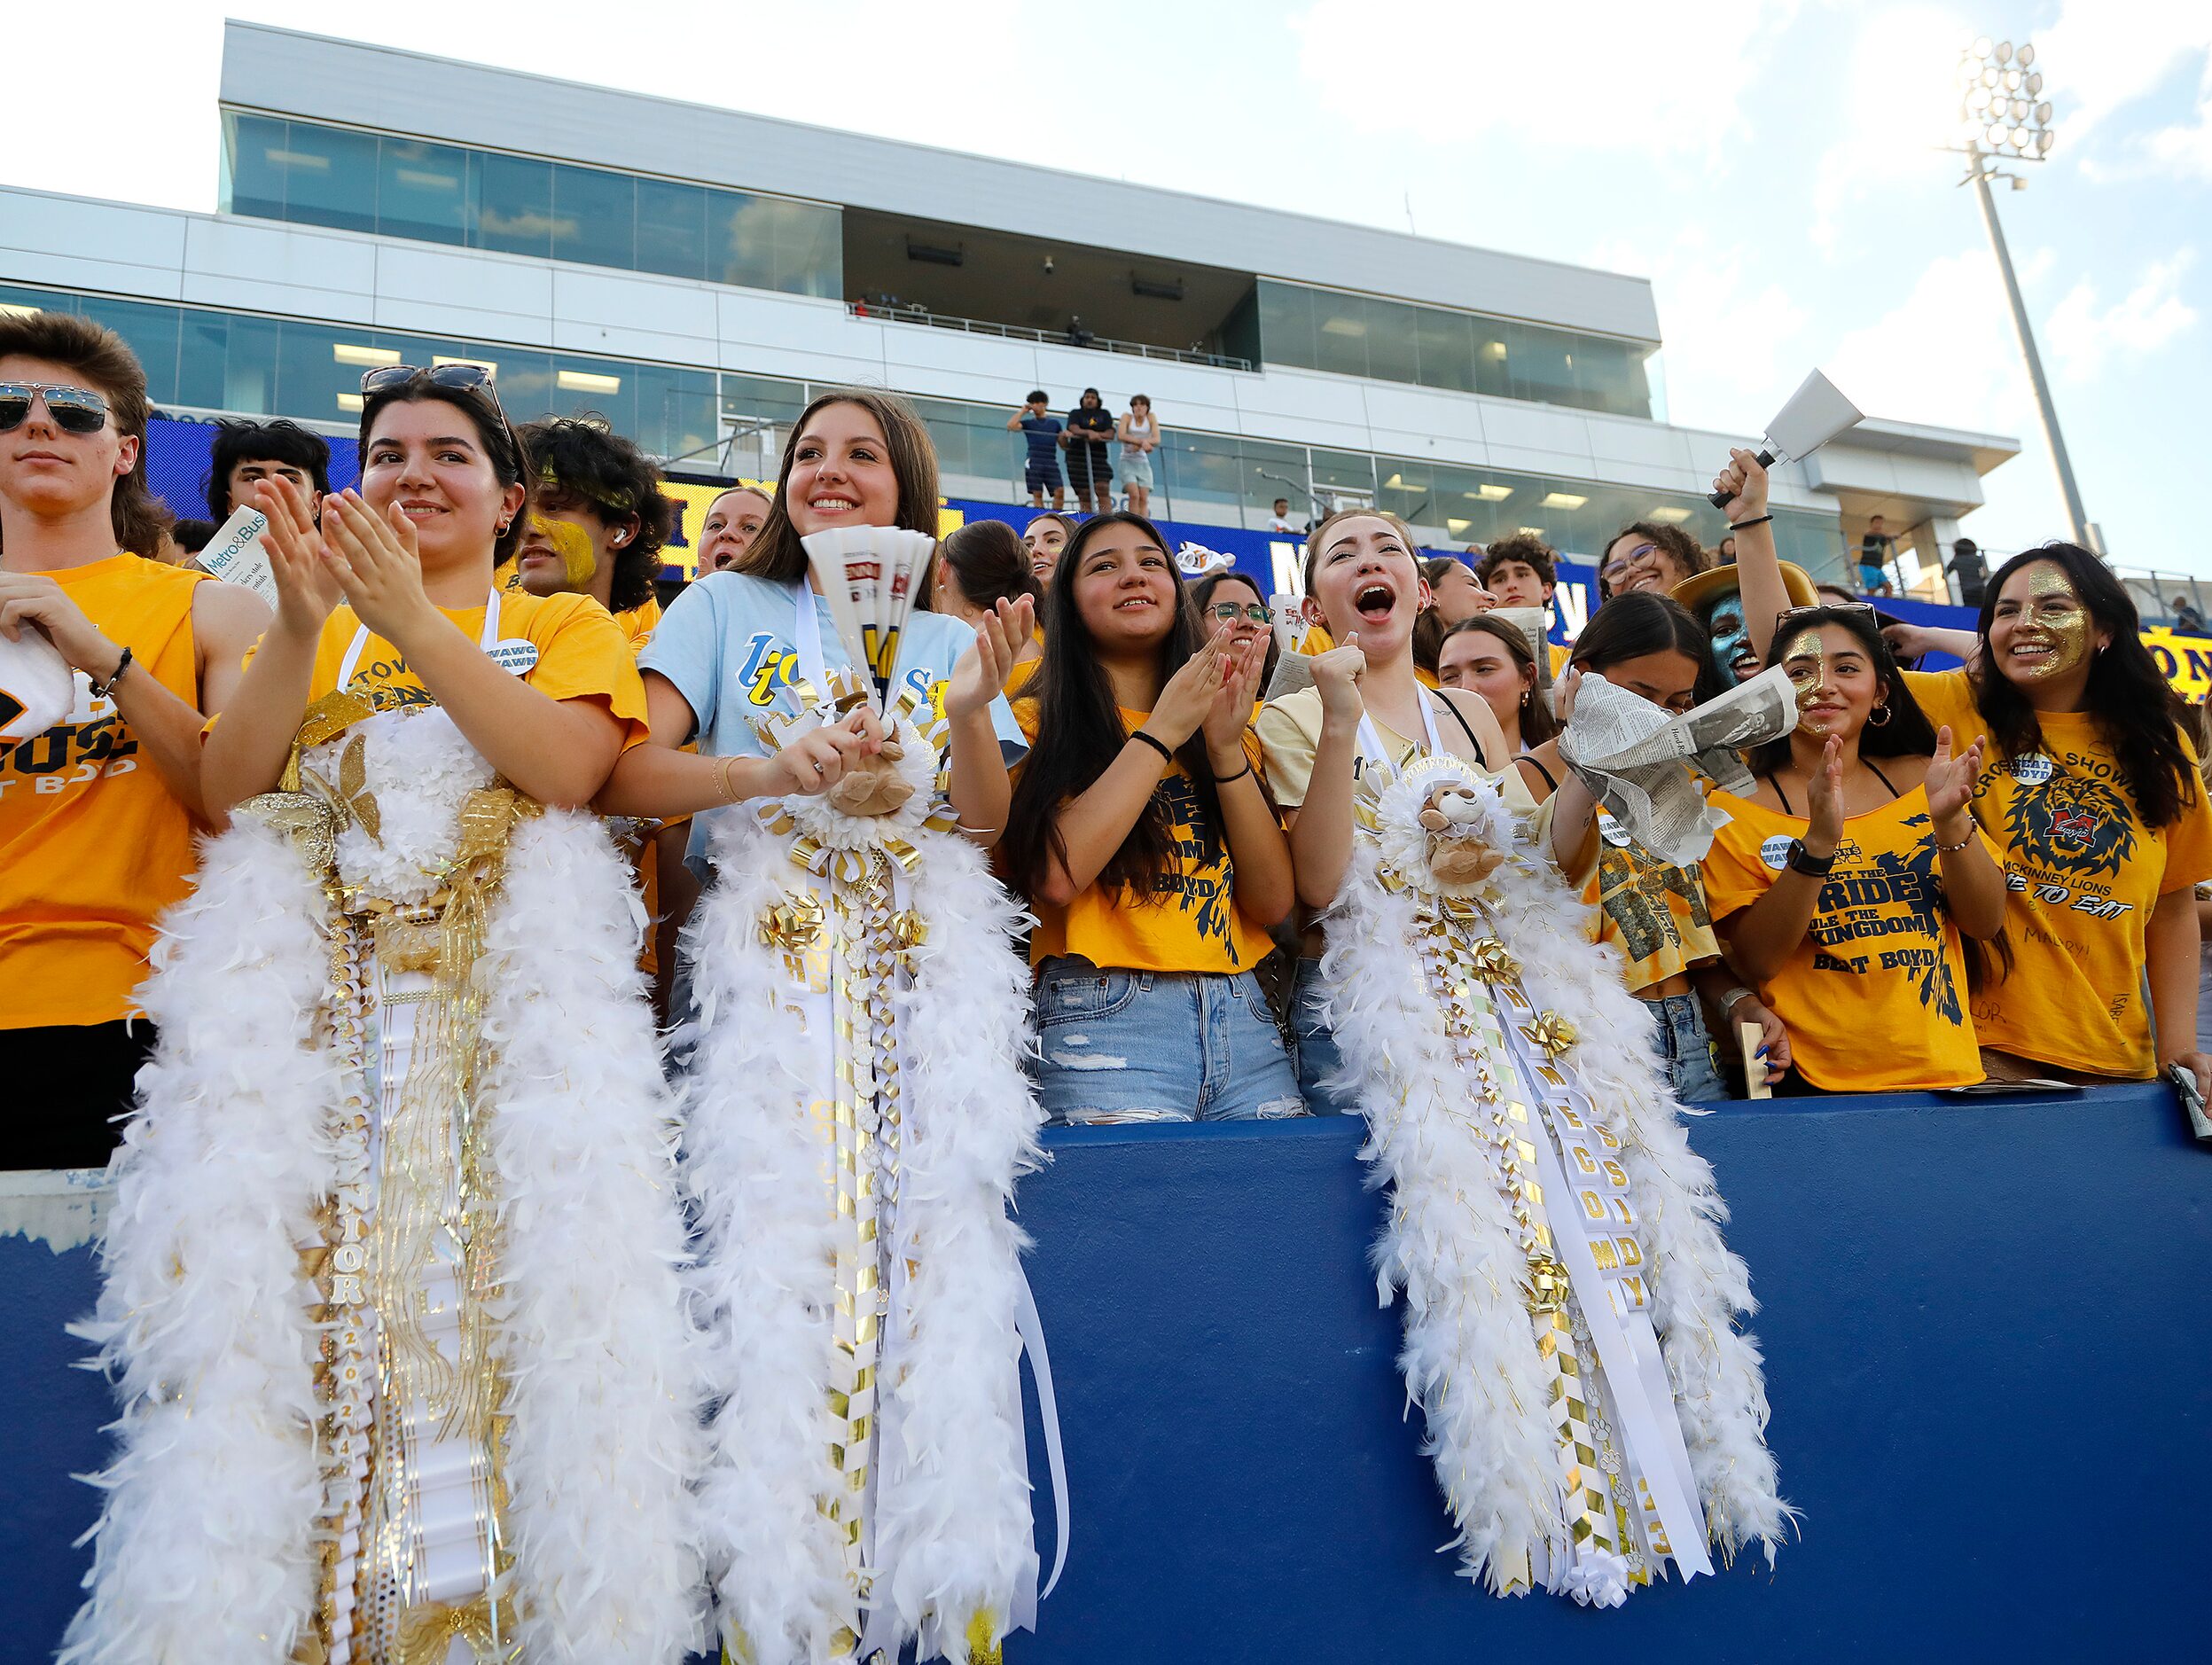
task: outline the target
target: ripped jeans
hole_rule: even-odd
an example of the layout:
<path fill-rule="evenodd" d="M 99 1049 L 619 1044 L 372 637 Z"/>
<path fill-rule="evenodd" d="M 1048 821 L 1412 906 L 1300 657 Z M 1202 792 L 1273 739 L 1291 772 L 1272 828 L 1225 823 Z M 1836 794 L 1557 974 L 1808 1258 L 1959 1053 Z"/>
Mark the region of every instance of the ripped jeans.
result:
<path fill-rule="evenodd" d="M 1307 1114 L 1288 1051 L 1254 973 L 1185 974 L 1098 967 L 1081 958 L 1055 958 L 1041 965 L 1035 994 L 1039 1100 L 1052 1125 L 1290 1117 Z"/>

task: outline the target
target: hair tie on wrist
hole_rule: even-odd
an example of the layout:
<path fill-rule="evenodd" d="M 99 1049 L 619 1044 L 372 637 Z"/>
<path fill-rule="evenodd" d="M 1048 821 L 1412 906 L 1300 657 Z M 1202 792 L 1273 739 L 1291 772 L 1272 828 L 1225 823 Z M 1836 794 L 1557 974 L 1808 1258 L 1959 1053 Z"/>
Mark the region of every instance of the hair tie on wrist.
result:
<path fill-rule="evenodd" d="M 1737 531 L 1770 522 L 1773 519 L 1771 512 L 1741 521 L 1729 523 L 1731 531 Z"/>
<path fill-rule="evenodd" d="M 1172 766 L 1176 760 L 1172 749 L 1145 731 L 1140 729 L 1131 732 L 1129 739 L 1143 743 L 1157 752 L 1162 760 Z"/>
<path fill-rule="evenodd" d="M 1254 772 L 1248 755 L 1244 764 L 1240 770 L 1228 777 L 1214 776 L 1214 781 L 1216 786 L 1230 784 Z"/>

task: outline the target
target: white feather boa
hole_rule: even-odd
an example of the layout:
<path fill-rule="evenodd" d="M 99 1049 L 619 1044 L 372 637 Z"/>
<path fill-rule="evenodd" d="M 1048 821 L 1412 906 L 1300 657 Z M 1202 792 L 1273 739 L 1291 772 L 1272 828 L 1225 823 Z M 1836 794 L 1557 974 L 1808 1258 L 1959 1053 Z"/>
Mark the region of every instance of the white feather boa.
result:
<path fill-rule="evenodd" d="M 1521 1253 L 1492 1173 L 1493 1157 L 1462 1108 L 1470 1096 L 1412 944 L 1419 898 L 1380 882 L 1379 869 L 1426 872 L 1425 832 L 1418 819 L 1434 770 L 1387 786 L 1378 806 L 1379 830 L 1358 836 L 1343 890 L 1328 919 L 1323 975 L 1329 1015 L 1372 1133 L 1364 1153 L 1394 1191 L 1389 1223 L 1374 1252 L 1382 1300 L 1403 1288 L 1408 1303 L 1402 1363 L 1411 1396 L 1425 1408 L 1429 1453 L 1457 1520 L 1464 1571 L 1500 1589 L 1501 1564 L 1562 1531 L 1553 1430 L 1525 1304 Z M 1755 1541 L 1772 1558 L 1792 1511 L 1778 1497 L 1776 1467 L 1763 1434 L 1769 1414 L 1758 1348 L 1733 1321 L 1755 1310 L 1746 1269 L 1717 1231 L 1726 1214 L 1708 1164 L 1691 1150 L 1653 1045 L 1651 1012 L 1627 991 L 1616 954 L 1585 941 L 1580 902 L 1537 857 L 1497 794 L 1471 770 L 1460 770 L 1490 846 L 1511 853 L 1481 888 L 1532 1000 L 1572 1024 L 1578 1038 L 1561 1065 L 1620 1144 L 1651 1271 L 1654 1321 L 1709 1533 L 1725 1556 Z"/>
<path fill-rule="evenodd" d="M 329 910 L 322 886 L 280 834 L 246 817 L 205 847 L 198 889 L 167 917 L 143 1001 L 161 1036 L 113 1169 L 117 1193 L 102 1253 L 106 1278 L 96 1317 L 81 1329 L 119 1383 L 121 1454 L 97 1482 L 107 1490 L 84 1605 L 61 1656 L 88 1665 L 282 1665 L 312 1617 L 320 1489 L 315 1439 L 315 1290 L 300 1261 L 331 1191 L 339 1072 L 315 1044 L 330 976 Z M 589 817 L 556 811 L 518 828 L 487 926 L 488 1143 L 501 1183 L 503 1297 L 496 1318 L 510 1421 L 508 1524 L 525 1646 L 531 1660 L 672 1665 L 703 1633 L 691 1497 L 697 1379 L 677 1284 L 684 1232 L 674 1187 L 673 1117 L 637 974 L 629 876 Z M 389 863 L 427 800 L 489 776 L 442 713 L 423 712 L 370 745 L 371 784 L 393 810 L 380 858 Z"/>
<path fill-rule="evenodd" d="M 1019 1060 L 1026 1039 L 1028 975 L 1010 944 L 1020 916 L 975 848 L 956 834 L 924 827 L 934 765 L 932 750 L 909 731 L 903 770 L 922 786 L 905 811 L 878 823 L 849 821 L 814 798 L 787 801 L 798 830 L 831 847 L 856 848 L 890 832 L 918 848 L 908 905 L 928 922 L 910 991 L 896 1000 L 904 1056 L 903 1171 L 888 1258 L 918 1267 L 883 1334 L 872 1637 L 918 1638 L 922 1656 L 965 1657 L 963 1627 L 981 1610 L 1003 1629 L 1025 1622 L 1037 1577 L 1019 1382 L 1022 1234 L 1007 1214 L 1016 1178 L 1040 1162 L 1039 1112 Z M 719 883 L 702 902 L 689 936 L 700 1012 L 687 1111 L 684 1169 L 700 1214 L 696 1304 L 710 1342 L 710 1460 L 700 1489 L 712 1579 L 733 1653 L 759 1665 L 813 1665 L 836 1656 L 832 1634 L 847 1592 L 834 1531 L 816 1506 L 824 1480 L 825 1386 L 832 1378 L 832 1216 L 825 1202 L 825 1148 L 809 1107 L 817 1089 L 814 1059 L 827 1044 L 788 999 L 780 957 L 760 942 L 759 920 L 802 881 L 789 842 L 746 815 L 730 815 L 714 834 Z"/>

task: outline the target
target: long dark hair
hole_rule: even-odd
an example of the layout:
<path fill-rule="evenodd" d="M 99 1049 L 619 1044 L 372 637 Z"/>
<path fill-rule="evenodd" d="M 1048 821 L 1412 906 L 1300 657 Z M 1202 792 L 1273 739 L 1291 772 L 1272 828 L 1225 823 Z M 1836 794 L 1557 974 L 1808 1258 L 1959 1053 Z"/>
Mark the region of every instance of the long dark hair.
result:
<path fill-rule="evenodd" d="M 2097 626 L 2111 633 L 2109 647 L 2093 655 L 2084 694 L 2084 709 L 2119 762 L 2122 781 L 2146 829 L 2173 824 L 2196 798 L 2198 781 L 2178 731 L 2185 706 L 2140 639 L 2138 610 L 2126 590 L 2096 555 L 2076 544 L 2055 541 L 2015 555 L 1985 585 L 1976 629 L 1981 649 L 1978 668 L 1971 673 L 1977 707 L 2003 759 L 2041 751 L 2044 744 L 2035 709 L 2019 688 L 1997 669 L 1989 646 L 1990 628 L 2002 588 L 2015 573 L 2037 561 L 2048 561 L 2063 570 Z"/>
<path fill-rule="evenodd" d="M 1215 624 L 1207 612 L 1220 584 L 1234 581 L 1248 587 L 1264 606 L 1268 598 L 1250 575 L 1231 568 L 1208 574 L 1189 588 L 1192 606 L 1199 616 L 1201 642 L 1212 635 Z M 1266 632 L 1267 652 L 1258 686 L 1263 691 L 1270 687 L 1279 661 L 1279 644 L 1271 625 Z"/>
<path fill-rule="evenodd" d="M 1442 643 L 1447 629 L 1434 602 L 1418 612 L 1410 638 L 1414 664 L 1433 676 L 1436 674 Z M 1451 567 L 1466 565 L 1455 557 L 1436 557 L 1420 559 L 1419 568 L 1422 579 L 1433 590 L 1437 582 Z"/>
<path fill-rule="evenodd" d="M 1714 662 L 1708 633 L 1690 611 L 1671 598 L 1651 591 L 1628 591 L 1614 598 L 1591 614 L 1572 646 L 1571 662 L 1602 673 L 1610 665 L 1653 653 L 1673 652 L 1687 656 L 1697 668 L 1693 696 L 1700 705 L 1727 692 L 1727 685 Z"/>
<path fill-rule="evenodd" d="M 1537 685 L 1536 656 L 1524 633 L 1517 627 L 1489 614 L 1479 614 L 1445 629 L 1436 653 L 1440 665 L 1442 646 L 1455 637 L 1472 633 L 1486 634 L 1501 642 L 1526 685 L 1518 716 L 1519 741 L 1528 750 L 1557 736 L 1559 728 L 1549 700 Z"/>
<path fill-rule="evenodd" d="M 974 606 L 990 608 L 998 601 L 1038 597 L 1041 587 L 1034 576 L 1027 550 L 1014 528 L 1005 521 L 984 519 L 966 522 L 941 541 L 938 553 L 961 594 Z"/>
<path fill-rule="evenodd" d="M 895 524 L 902 528 L 935 535 L 938 528 L 938 466 L 934 449 L 926 427 L 911 405 L 895 395 L 874 388 L 846 387 L 823 393 L 809 403 L 793 424 L 783 452 L 771 505 L 762 528 L 737 565 L 739 572 L 782 583 L 804 582 L 809 569 L 804 547 L 789 517 L 787 488 L 796 449 L 815 415 L 829 405 L 849 403 L 868 411 L 881 429 L 899 489 Z"/>
<path fill-rule="evenodd" d="M 1067 857 L 1057 815 L 1064 805 L 1092 786 L 1129 741 L 1110 680 L 1097 657 L 1075 603 L 1075 578 L 1084 551 L 1101 531 L 1115 526 L 1132 527 L 1163 551 L 1175 596 L 1169 628 L 1159 648 L 1158 672 L 1163 685 L 1208 639 L 1174 563 L 1171 546 L 1150 520 L 1129 512 L 1110 512 L 1086 520 L 1063 551 L 1044 602 L 1044 651 L 1026 699 L 1034 699 L 1034 742 L 1015 787 L 1001 845 L 1007 873 L 1027 896 L 1040 894 L 1050 863 Z M 1156 884 L 1177 854 L 1165 811 L 1155 793 L 1096 881 L 1125 890 L 1145 903 L 1153 901 Z M 1199 801 L 1197 829 L 1207 863 L 1217 860 L 1222 848 L 1220 807 L 1201 729 L 1176 754 Z"/>
<path fill-rule="evenodd" d="M 1883 704 L 1890 715 L 1883 723 L 1866 723 L 1858 736 L 1858 754 L 1864 757 L 1933 756 L 1937 739 L 1935 731 L 1913 696 L 1871 612 L 1854 607 L 1826 606 L 1794 611 L 1784 615 L 1770 653 L 1778 664 L 1786 629 L 1790 635 L 1834 623 L 1849 630 L 1866 652 L 1884 690 Z M 1791 736 L 1786 734 L 1751 752 L 1749 763 L 1755 776 L 1770 776 L 1792 760 Z"/>

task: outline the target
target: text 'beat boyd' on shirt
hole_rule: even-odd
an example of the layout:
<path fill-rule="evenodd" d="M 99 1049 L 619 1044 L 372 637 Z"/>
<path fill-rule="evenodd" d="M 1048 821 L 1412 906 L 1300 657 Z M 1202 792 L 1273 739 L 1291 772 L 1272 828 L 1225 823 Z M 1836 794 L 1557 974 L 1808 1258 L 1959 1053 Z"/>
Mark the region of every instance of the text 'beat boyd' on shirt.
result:
<path fill-rule="evenodd" d="M 133 991 L 145 976 L 157 915 L 188 892 L 195 864 L 190 814 L 171 793 L 109 701 L 93 697 L 86 675 L 77 672 L 74 707 L 63 723 L 11 745 L 0 741 L 0 1028 L 111 1023 L 134 1012 Z M 126 554 L 48 574 L 110 639 L 131 645 L 131 674 L 152 676 L 190 706 L 198 704 L 198 659 L 191 619 L 193 591 L 208 575 Z"/>
<path fill-rule="evenodd" d="M 2043 748 L 2018 757 L 1999 757 L 1993 739 L 1972 800 L 1975 819 L 2000 853 L 2007 889 L 2005 938 L 2013 957 L 2010 972 L 1979 991 L 1972 1011 L 1981 1044 L 2081 1072 L 2149 1078 L 2156 1063 L 2141 986 L 2146 923 L 2161 897 L 2212 877 L 2212 808 L 2200 787 L 2176 823 L 2160 829 L 2142 826 L 2115 755 L 2089 713 L 2037 714 Z M 1951 725 L 1959 749 L 1987 731 L 1965 670 L 1930 675 L 1908 673 L 1907 681 L 1932 723 Z"/>
<path fill-rule="evenodd" d="M 1833 1091 L 1878 1091 L 1965 1085 L 1982 1079 L 1975 1028 L 1966 1012 L 1967 973 L 1962 941 L 1944 903 L 1933 825 L 1924 788 L 1916 787 L 1892 802 L 1846 820 L 1832 872 L 1822 880 L 1808 934 L 1759 992 L 1789 1030 L 1795 1067 L 1809 1083 Z M 1711 917 L 1719 925 L 1760 899 L 1786 865 L 1789 844 L 1806 832 L 1808 821 L 1716 790 L 1708 801 L 1729 817 L 1700 867 Z"/>

